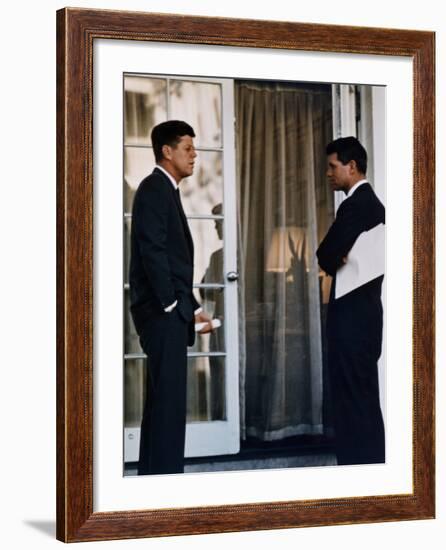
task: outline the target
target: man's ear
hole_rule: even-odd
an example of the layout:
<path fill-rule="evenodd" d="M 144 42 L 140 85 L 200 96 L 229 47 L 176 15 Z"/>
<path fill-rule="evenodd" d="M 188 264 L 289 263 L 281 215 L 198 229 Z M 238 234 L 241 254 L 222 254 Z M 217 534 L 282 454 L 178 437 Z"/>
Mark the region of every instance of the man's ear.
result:
<path fill-rule="evenodd" d="M 358 172 L 358 169 L 356 161 L 352 159 L 348 162 L 350 169 L 351 173 Z"/>
<path fill-rule="evenodd" d="M 162 147 L 162 149 L 163 157 L 169 160 L 171 159 L 171 148 L 169 145 L 165 144 Z"/>

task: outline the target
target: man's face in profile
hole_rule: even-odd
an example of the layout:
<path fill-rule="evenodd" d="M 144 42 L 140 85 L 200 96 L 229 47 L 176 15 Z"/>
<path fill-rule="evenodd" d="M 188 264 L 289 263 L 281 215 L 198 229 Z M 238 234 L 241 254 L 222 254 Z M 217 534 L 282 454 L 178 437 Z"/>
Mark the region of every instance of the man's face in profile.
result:
<path fill-rule="evenodd" d="M 191 136 L 186 135 L 181 137 L 176 146 L 167 146 L 167 154 L 166 156 L 169 160 L 172 168 L 180 179 L 190 176 L 193 174 L 195 159 L 197 155 L 193 142 L 193 140 Z"/>
<path fill-rule="evenodd" d="M 347 192 L 351 184 L 352 170 L 352 161 L 351 161 L 344 165 L 338 158 L 337 153 L 332 153 L 327 158 L 327 171 L 326 173 L 329 183 L 334 191 L 342 191 Z"/>

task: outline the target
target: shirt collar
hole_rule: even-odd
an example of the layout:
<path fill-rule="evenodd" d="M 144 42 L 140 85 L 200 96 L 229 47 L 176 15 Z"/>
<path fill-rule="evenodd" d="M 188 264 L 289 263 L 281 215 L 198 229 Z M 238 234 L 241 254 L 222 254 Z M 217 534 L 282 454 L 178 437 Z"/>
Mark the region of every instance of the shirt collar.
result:
<path fill-rule="evenodd" d="M 368 182 L 367 179 L 361 179 L 363 180 L 359 180 L 354 186 L 350 188 L 349 192 L 347 194 L 346 198 L 348 198 L 352 196 L 353 194 L 357 189 L 357 188 L 363 184 Z"/>
<path fill-rule="evenodd" d="M 178 188 L 178 185 L 174 178 L 173 177 L 168 171 L 158 164 L 156 164 L 156 168 L 163 172 L 169 179 L 171 182 L 175 190 L 179 189 Z"/>

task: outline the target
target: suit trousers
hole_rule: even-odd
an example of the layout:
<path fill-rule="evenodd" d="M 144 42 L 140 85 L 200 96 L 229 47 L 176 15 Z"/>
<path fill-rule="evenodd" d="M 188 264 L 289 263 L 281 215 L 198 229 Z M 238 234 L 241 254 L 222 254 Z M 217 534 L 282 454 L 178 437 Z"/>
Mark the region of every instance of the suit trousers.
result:
<path fill-rule="evenodd" d="M 333 398 L 332 402 L 334 426 L 336 435 L 335 446 L 338 465 L 385 463 L 385 440 L 384 425 L 380 406 L 377 362 L 380 355 L 365 346 L 359 350 L 347 342 L 338 342 L 328 342 L 328 358 L 331 390 Z"/>
<path fill-rule="evenodd" d="M 176 308 L 170 313 L 163 313 L 149 318 L 144 324 L 140 332 L 141 345 L 148 358 L 148 372 L 146 386 L 146 399 L 141 426 L 141 433 L 138 475 L 180 473 L 184 472 L 184 457 L 186 418 L 187 349 L 189 323 L 185 322 Z"/>

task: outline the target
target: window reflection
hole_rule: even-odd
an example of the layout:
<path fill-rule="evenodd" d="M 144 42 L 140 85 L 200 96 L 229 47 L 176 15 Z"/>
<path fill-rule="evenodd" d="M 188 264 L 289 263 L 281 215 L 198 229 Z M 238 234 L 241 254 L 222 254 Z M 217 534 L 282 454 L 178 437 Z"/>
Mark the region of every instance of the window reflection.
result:
<path fill-rule="evenodd" d="M 136 331 L 130 311 L 130 304 L 129 291 L 125 289 L 124 293 L 125 307 L 125 345 L 124 350 L 125 354 L 144 353 L 140 345 L 139 337 Z"/>
<path fill-rule="evenodd" d="M 124 122 L 125 144 L 141 145 L 145 144 L 150 145 L 150 134 L 153 127 L 163 121 L 167 119 L 166 90 L 167 87 L 166 80 L 131 76 L 126 76 L 124 80 L 125 96 L 125 115 Z"/>
<path fill-rule="evenodd" d="M 134 195 L 136 190 L 143 179 L 152 172 L 155 166 L 155 161 L 152 148 L 126 147 L 124 150 L 124 212 L 131 212 L 133 203 Z"/>
<path fill-rule="evenodd" d="M 199 357 L 188 359 L 187 402 L 187 422 L 199 422 L 215 420 L 225 420 L 226 416 L 225 403 L 225 361 L 224 357 Z"/>
<path fill-rule="evenodd" d="M 188 221 L 194 243 L 194 284 L 211 283 L 223 284 L 223 249 L 222 230 L 223 220 L 204 219 L 189 219 Z"/>
<path fill-rule="evenodd" d="M 221 113 L 221 84 L 216 84 L 137 76 L 126 76 L 124 80 L 124 213 L 131 214 L 135 191 L 143 179 L 153 171 L 155 163 L 150 137 L 152 127 L 168 119 L 186 120 L 194 129 L 196 134 L 194 141 L 198 154 L 193 175 L 181 182 L 180 189 L 184 210 L 188 216 L 223 216 L 223 152 L 218 150 L 200 150 L 200 148 L 218 149 L 222 148 Z M 225 356 L 212 357 L 205 356 L 188 358 L 188 393 L 187 422 L 225 420 Z M 209 284 L 223 284 L 223 219 L 189 219 L 189 225 L 193 236 L 195 251 L 194 283 Z M 126 359 L 125 364 L 125 426 L 130 427 L 140 425 L 145 396 L 145 383 L 148 359 Z M 222 326 L 209 335 L 197 335 L 195 346 L 188 349 L 191 353 L 198 351 L 202 353 L 225 352 L 224 322 L 224 289 L 199 288 L 194 290 L 197 299 L 210 314 L 222 322 Z M 129 310 L 129 293 L 127 288 L 124 292 L 125 343 L 124 348 L 127 355 L 143 353 Z M 124 219 L 124 281 L 128 282 L 129 273 L 131 217 L 127 215 Z"/>
<path fill-rule="evenodd" d="M 138 359 L 126 361 L 124 369 L 125 385 L 124 423 L 126 427 L 139 427 L 141 422 L 145 398 L 146 388 L 146 381 L 147 369 L 145 359 Z"/>
<path fill-rule="evenodd" d="M 130 259 L 131 249 L 131 221 L 132 221 L 130 217 L 126 217 L 124 220 L 124 279 L 124 283 L 127 284 L 129 280 Z"/>
<path fill-rule="evenodd" d="M 221 88 L 220 84 L 205 83 L 175 80 L 170 80 L 170 93 L 169 97 L 170 105 L 170 118 L 184 120 L 188 122 L 194 129 L 196 136 L 195 142 L 197 147 L 222 147 L 221 118 Z"/>

